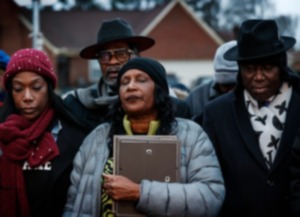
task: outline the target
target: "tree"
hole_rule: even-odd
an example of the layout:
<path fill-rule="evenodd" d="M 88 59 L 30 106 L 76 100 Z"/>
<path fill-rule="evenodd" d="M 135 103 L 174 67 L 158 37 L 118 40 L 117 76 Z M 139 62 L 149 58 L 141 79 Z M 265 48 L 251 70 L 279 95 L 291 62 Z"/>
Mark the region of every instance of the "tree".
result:
<path fill-rule="evenodd" d="M 231 1 L 227 1 L 227 3 L 223 5 L 223 9 L 219 12 L 221 12 L 219 16 L 220 19 L 219 26 L 220 29 L 232 29 L 236 26 L 240 26 L 241 22 L 242 22 L 247 19 L 256 18 L 264 18 L 268 16 L 268 13 L 270 13 L 274 7 L 269 0 L 230 0 Z"/>
<path fill-rule="evenodd" d="M 205 22 L 209 24 L 211 27 L 216 28 L 218 27 L 218 15 L 220 12 L 220 0 L 186 0 L 186 3 L 191 6 L 198 16 L 202 18 Z"/>
<path fill-rule="evenodd" d="M 74 7 L 80 8 L 84 10 L 89 10 L 87 9 L 95 8 L 113 10 L 134 10 L 151 9 L 157 6 L 158 5 L 171 0 L 108 0 L 104 1 L 98 0 L 75 0 L 75 4 Z M 67 6 L 71 5 L 71 0 L 58 0 L 60 4 L 61 4 L 66 7 L 64 8 L 70 8 Z"/>
<path fill-rule="evenodd" d="M 296 34 L 297 29 L 299 21 L 299 17 L 295 16 L 279 16 L 275 18 L 275 19 L 279 27 L 280 33 L 283 35 L 291 36 L 295 36 Z"/>
<path fill-rule="evenodd" d="M 160 4 L 164 3 L 167 0 L 110 0 L 111 8 L 114 10 L 138 10 L 151 9 L 155 7 Z"/>

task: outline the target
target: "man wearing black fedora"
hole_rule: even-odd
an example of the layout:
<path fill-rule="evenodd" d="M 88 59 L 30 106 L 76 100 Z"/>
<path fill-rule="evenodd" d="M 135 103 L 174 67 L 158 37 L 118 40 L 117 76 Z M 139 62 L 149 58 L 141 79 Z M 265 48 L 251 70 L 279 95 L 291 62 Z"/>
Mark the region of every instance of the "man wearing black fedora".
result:
<path fill-rule="evenodd" d="M 102 76 L 96 84 L 86 88 L 80 88 L 73 91 L 69 92 L 63 96 L 65 104 L 66 104 L 72 114 L 80 120 L 82 124 L 86 126 L 89 132 L 98 125 L 105 121 L 107 115 L 110 110 L 110 106 L 118 97 L 115 91 L 116 81 L 117 75 L 124 64 L 130 59 L 140 55 L 139 53 L 152 47 L 156 43 L 153 39 L 149 37 L 135 35 L 129 23 L 121 18 L 116 18 L 111 20 L 104 20 L 98 32 L 97 39 L 97 43 L 89 46 L 81 50 L 80 56 L 85 59 L 97 59 L 102 72 Z M 177 116 L 190 118 L 189 108 L 186 103 L 177 99 L 174 99 L 178 108 L 177 109 Z"/>
<path fill-rule="evenodd" d="M 237 87 L 234 91 L 226 94 L 212 101 L 205 107 L 203 119 L 203 127 L 214 144 L 221 166 L 225 182 L 226 196 L 220 216 L 241 217 L 278 217 L 289 216 L 288 202 L 289 188 L 289 164 L 291 148 L 300 124 L 300 98 L 299 79 L 296 75 L 287 65 L 287 56 L 286 51 L 294 45 L 296 41 L 293 37 L 280 36 L 276 22 L 272 20 L 246 20 L 241 25 L 237 40 L 237 45 L 229 50 L 224 55 L 225 59 L 237 61 L 239 67 Z"/>

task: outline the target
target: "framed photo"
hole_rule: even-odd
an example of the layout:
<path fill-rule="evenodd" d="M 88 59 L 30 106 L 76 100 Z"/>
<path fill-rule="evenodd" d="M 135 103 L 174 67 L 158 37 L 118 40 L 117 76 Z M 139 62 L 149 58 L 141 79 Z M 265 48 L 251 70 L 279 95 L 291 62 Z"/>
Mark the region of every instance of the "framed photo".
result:
<path fill-rule="evenodd" d="M 165 182 L 180 182 L 180 142 L 176 136 L 137 136 L 139 135 L 132 136 L 116 135 L 114 138 L 114 175 L 121 175 L 126 177 L 139 184 L 144 179 Z M 133 201 L 116 201 L 113 205 L 113 211 L 117 217 L 139 217 L 146 216 L 136 210 Z"/>

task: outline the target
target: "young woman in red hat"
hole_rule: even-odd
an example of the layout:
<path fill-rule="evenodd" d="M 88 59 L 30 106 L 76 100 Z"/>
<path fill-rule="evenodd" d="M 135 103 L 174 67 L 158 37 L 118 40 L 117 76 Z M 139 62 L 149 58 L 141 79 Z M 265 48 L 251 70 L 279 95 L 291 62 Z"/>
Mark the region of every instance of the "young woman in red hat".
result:
<path fill-rule="evenodd" d="M 22 49 L 13 54 L 5 72 L 3 76 L 3 83 L 7 93 L 7 97 L 0 112 L 0 216 L 19 217 L 57 217 L 61 216 L 65 202 L 67 190 L 70 183 L 70 172 L 72 169 L 72 160 L 80 145 L 85 135 L 77 121 L 66 111 L 59 96 L 55 94 L 54 89 L 57 84 L 57 78 L 52 65 L 47 55 L 42 51 L 26 48 L 28 49 Z"/>

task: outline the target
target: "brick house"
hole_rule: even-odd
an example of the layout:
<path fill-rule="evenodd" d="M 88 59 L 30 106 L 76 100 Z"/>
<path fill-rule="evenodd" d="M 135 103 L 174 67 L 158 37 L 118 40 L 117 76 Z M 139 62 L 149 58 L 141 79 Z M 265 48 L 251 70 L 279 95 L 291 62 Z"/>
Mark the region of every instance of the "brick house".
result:
<path fill-rule="evenodd" d="M 212 60 L 216 49 L 223 41 L 219 35 L 202 20 L 196 17 L 193 11 L 183 1 L 177 0 L 173 0 L 151 10 L 141 11 L 104 11 L 94 10 L 84 11 L 76 9 L 68 11 L 62 11 L 40 10 L 40 28 L 43 35 L 43 48 L 48 53 L 54 64 L 59 77 L 59 85 L 62 90 L 87 85 L 96 81 L 101 73 L 97 62 L 81 59 L 78 54 L 81 49 L 96 42 L 96 36 L 102 20 L 117 17 L 121 17 L 128 21 L 132 26 L 136 34 L 148 36 L 154 38 L 156 42 L 154 47 L 140 54 L 143 56 L 152 57 L 158 59 L 165 67 L 168 73 L 174 73 L 185 85 L 189 86 L 191 82 L 200 76 L 211 75 L 213 74 Z M 18 49 L 32 46 L 32 38 L 29 37 L 32 30 L 31 10 L 19 6 L 11 0 L 0 0 L 0 47 L 10 54 Z"/>

